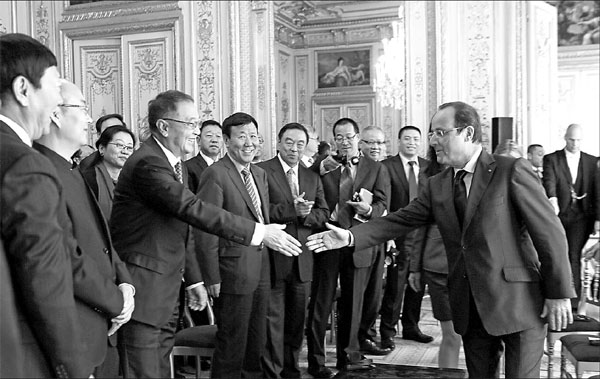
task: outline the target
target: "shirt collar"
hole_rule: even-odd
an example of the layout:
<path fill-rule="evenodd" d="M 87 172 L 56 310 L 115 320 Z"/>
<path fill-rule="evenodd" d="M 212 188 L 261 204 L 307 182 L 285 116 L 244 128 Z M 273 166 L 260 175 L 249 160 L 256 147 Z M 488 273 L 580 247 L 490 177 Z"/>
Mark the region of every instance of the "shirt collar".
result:
<path fill-rule="evenodd" d="M 232 162 L 236 168 L 238 172 L 242 175 L 242 170 L 244 169 L 248 169 L 246 170 L 251 171 L 250 168 L 251 164 L 243 165 L 233 159 L 234 158 L 229 157 Z"/>
<path fill-rule="evenodd" d="M 468 161 L 462 169 L 468 173 L 473 174 L 475 170 L 476 164 L 482 152 L 482 146 L 480 145 L 476 145 L 476 149 L 470 160 Z M 459 170 L 455 169 L 454 168 L 454 172 L 455 176 L 456 174 Z"/>
<path fill-rule="evenodd" d="M 580 156 L 581 152 L 575 153 L 573 153 L 569 152 L 566 148 L 564 149 L 565 155 L 568 159 L 578 159 Z"/>
<path fill-rule="evenodd" d="M 214 159 L 206 155 L 201 151 L 199 153 L 203 159 L 204 159 L 208 166 L 210 166 L 218 160 L 216 159 Z"/>
<path fill-rule="evenodd" d="M 279 153 L 278 152 L 277 156 L 282 166 L 285 173 L 287 173 L 291 168 L 294 172 L 294 174 L 298 175 L 298 164 L 297 164 L 293 167 L 289 166 L 281 157 L 281 154 Z"/>
<path fill-rule="evenodd" d="M 170 164 L 175 169 L 175 165 L 179 162 L 181 162 L 182 161 L 178 158 L 169 150 L 157 139 L 153 136 L 153 137 L 165 154 Z"/>
<path fill-rule="evenodd" d="M 418 167 L 419 166 L 418 157 L 415 156 L 415 158 L 410 160 L 402 155 L 403 154 L 398 153 L 398 155 L 400 158 L 403 165 L 403 166 L 407 166 L 409 161 L 413 161 L 416 162 L 416 166 Z"/>
<path fill-rule="evenodd" d="M 4 115 L 0 114 L 0 121 L 2 121 L 10 127 L 24 143 L 31 147 L 32 146 L 32 142 L 31 138 L 27 133 L 24 128 L 11 119 Z"/>

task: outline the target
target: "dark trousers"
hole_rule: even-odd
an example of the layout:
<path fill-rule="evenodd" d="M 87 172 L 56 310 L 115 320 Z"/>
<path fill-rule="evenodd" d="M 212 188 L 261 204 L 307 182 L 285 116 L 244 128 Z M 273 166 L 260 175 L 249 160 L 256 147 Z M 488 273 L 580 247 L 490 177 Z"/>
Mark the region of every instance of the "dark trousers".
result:
<path fill-rule="evenodd" d="M 543 354 L 544 342 L 546 334 L 546 326 L 540 322 L 540 326 L 507 335 L 495 336 L 488 334 L 483 325 L 471 295 L 469 310 L 469 322 L 466 334 L 462 338 L 469 378 L 499 378 L 499 368 L 500 358 L 505 349 L 505 378 L 539 378 L 541 361 Z"/>
<path fill-rule="evenodd" d="M 374 303 L 373 297 L 379 298 L 381 291 L 381 282 L 383 259 L 383 254 L 380 248 L 376 246 L 371 265 L 367 267 L 355 267 L 352 253 L 346 249 L 340 249 L 340 280 L 341 294 L 338 304 L 339 315 L 338 320 L 338 335 L 336 348 L 338 367 L 350 362 L 356 362 L 361 359 L 359 335 L 364 339 L 368 338 L 368 331 L 377 314 L 377 302 Z M 370 308 L 367 313 L 368 320 L 363 320 L 363 313 L 366 309 L 367 303 Z"/>
<path fill-rule="evenodd" d="M 160 327 L 145 324 L 132 319 L 118 330 L 118 346 L 122 370 L 124 378 L 164 378 L 170 376 L 170 364 L 169 357 L 174 344 L 174 336 L 177 324 L 179 305 L 177 304 L 174 308 L 173 312 L 167 323 Z"/>
<path fill-rule="evenodd" d="M 94 373 L 95 378 L 115 378 L 119 377 L 119 355 L 117 347 L 109 344 L 108 343 L 106 356 L 103 363 L 99 366 L 95 368 Z"/>
<path fill-rule="evenodd" d="M 387 274 L 385 287 L 380 310 L 381 319 L 380 322 L 380 335 L 382 339 L 393 338 L 397 332 L 396 327 L 402 312 L 402 323 L 403 331 L 410 332 L 419 330 L 418 325 L 420 318 L 421 305 L 424 291 L 416 292 L 407 284 L 409 269 L 409 262 L 407 254 L 403 251 L 402 246 L 399 246 L 400 251 L 396 259 L 396 265 L 391 265 L 387 267 Z"/>
<path fill-rule="evenodd" d="M 302 282 L 298 279 L 296 263 L 285 279 L 277 280 L 271 288 L 267 319 L 267 340 L 265 353 L 263 357 L 263 364 L 264 376 L 270 378 L 301 378 L 301 373 L 299 366 L 299 355 L 301 351 L 304 333 L 305 318 L 310 289 L 310 282 Z"/>
<path fill-rule="evenodd" d="M 577 295 L 577 299 L 580 297 L 581 291 L 581 277 L 580 273 L 581 267 L 581 252 L 589 237 L 589 235 L 593 229 L 593 219 L 591 222 L 582 212 L 575 214 L 574 212 L 567 218 L 561 216 L 561 220 L 566 234 L 568 245 L 568 251 L 572 274 L 574 287 Z M 573 305 L 577 307 L 577 300 L 573 300 Z"/>
<path fill-rule="evenodd" d="M 339 249 L 330 251 L 314 255 L 314 264 L 313 279 L 311 287 L 311 297 L 309 303 L 306 333 L 307 337 L 307 347 L 308 353 L 307 358 L 309 367 L 319 367 L 325 365 L 325 347 L 324 347 L 327 322 L 335 299 L 339 273 Z"/>
<path fill-rule="evenodd" d="M 216 347 L 213 357 L 212 378 L 263 378 L 261 359 L 266 343 L 267 310 L 269 298 L 270 284 L 268 269 L 269 265 L 263 265 L 263 270 L 258 287 L 250 294 L 229 294 L 221 292 L 220 296 L 215 301 L 215 309 L 218 329 L 216 337 Z"/>

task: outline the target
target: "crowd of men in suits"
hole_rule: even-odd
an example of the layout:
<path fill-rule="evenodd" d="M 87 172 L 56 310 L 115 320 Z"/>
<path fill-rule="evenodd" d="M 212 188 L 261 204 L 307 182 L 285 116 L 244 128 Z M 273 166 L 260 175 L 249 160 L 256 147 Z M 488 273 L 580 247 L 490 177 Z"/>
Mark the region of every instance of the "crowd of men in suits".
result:
<path fill-rule="evenodd" d="M 407 286 L 411 257 L 404 240 L 414 228 L 436 222 L 444 241 L 449 268 L 448 285 L 454 328 L 462 337 L 470 377 L 498 376 L 498 358 L 505 349 L 508 377 L 538 377 L 546 326 L 560 330 L 572 321 L 570 300 L 578 283 L 578 260 L 588 235 L 599 227 L 600 177 L 597 158 L 580 152 L 581 126 L 568 126 L 565 149 L 543 157 L 543 185 L 527 160 L 491 155 L 482 149 L 480 117 L 472 106 L 459 102 L 443 104 L 434 115 L 428 137 L 439 162 L 449 167 L 428 180 L 420 175 L 429 163 L 418 156 L 422 133 L 417 126 L 405 126 L 398 133 L 399 154 L 385 159 L 385 133 L 378 127 L 361 128 L 352 118 L 341 118 L 332 125 L 336 154 L 302 159 L 319 142 L 315 131 L 298 123 L 287 123 L 278 132 L 276 157 L 256 163 L 260 142 L 257 121 L 249 114 L 237 111 L 222 122 L 201 122 L 193 97 L 174 89 L 158 94 L 148 105 L 149 136 L 127 160 L 117 181 L 109 220 L 78 169 L 73 169 L 71 156 L 87 142 L 87 125 L 91 121 L 81 89 L 59 76 L 55 55 L 38 41 L 21 34 L 0 35 L 0 126 L 2 318 L 2 377 L 169 377 L 171 352 L 183 302 L 198 311 L 214 300 L 218 329 L 212 368 L 213 378 L 251 377 L 300 378 L 299 355 L 306 334 L 309 374 L 327 379 L 335 374 L 326 364 L 325 335 L 333 304 L 337 303 L 336 369 L 345 371 L 370 369 L 374 365 L 364 354 L 387 354 L 395 348 L 396 323 L 402 319 L 403 338 L 431 342 L 418 326 L 424 285 Z M 184 163 L 183 158 L 194 151 L 198 142 L 201 153 Z M 373 326 L 380 313 L 380 344 Z M 386 287 L 381 286 L 386 261 Z M 527 151 L 535 158 L 537 145 Z"/>

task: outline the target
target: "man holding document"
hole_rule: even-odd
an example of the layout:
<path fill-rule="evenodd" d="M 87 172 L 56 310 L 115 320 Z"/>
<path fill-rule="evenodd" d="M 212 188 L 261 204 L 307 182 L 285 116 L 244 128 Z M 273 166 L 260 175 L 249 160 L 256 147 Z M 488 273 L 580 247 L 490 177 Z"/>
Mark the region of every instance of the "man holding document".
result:
<path fill-rule="evenodd" d="M 364 314 L 363 310 L 379 308 L 370 306 L 367 302 L 378 302 L 381 296 L 381 284 L 376 277 L 381 277 L 383 266 L 383 251 L 378 248 L 369 248 L 349 254 L 342 248 L 315 257 L 315 273 L 310 304 L 307 337 L 308 348 L 309 374 L 318 377 L 331 377 L 331 371 L 325 367 L 325 358 L 323 344 L 327 320 L 336 292 L 338 273 L 340 277 L 341 294 L 338 300 L 338 330 L 336 347 L 337 359 L 337 368 L 341 370 L 369 369 L 371 361 L 362 356 L 359 340 L 371 341 L 365 337 L 369 327 L 377 315 L 377 311 Z M 360 138 L 358 126 L 354 120 L 343 117 L 332 126 L 337 147 L 339 164 L 336 168 L 326 173 L 322 178 L 326 201 L 332 214 L 329 220 L 345 229 L 382 215 L 386 209 L 390 185 L 386 170 L 380 163 L 359 157 L 358 145 Z M 377 346 L 370 346 L 369 351 L 377 350 Z"/>

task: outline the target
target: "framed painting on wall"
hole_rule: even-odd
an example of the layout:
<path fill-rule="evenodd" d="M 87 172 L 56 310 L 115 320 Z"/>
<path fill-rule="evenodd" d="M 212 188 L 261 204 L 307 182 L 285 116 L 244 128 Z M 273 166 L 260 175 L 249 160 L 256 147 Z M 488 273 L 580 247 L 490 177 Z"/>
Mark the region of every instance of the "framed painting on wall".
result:
<path fill-rule="evenodd" d="M 371 71 L 371 48 L 366 48 L 358 49 L 351 49 L 332 51 L 316 51 L 317 79 L 317 83 L 316 88 L 321 89 L 333 88 L 338 89 L 345 87 L 370 86 L 371 82 L 370 69 Z"/>

